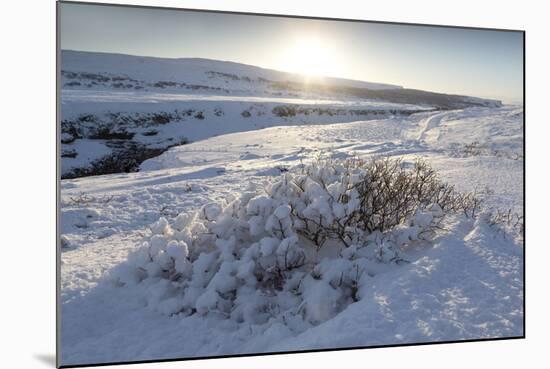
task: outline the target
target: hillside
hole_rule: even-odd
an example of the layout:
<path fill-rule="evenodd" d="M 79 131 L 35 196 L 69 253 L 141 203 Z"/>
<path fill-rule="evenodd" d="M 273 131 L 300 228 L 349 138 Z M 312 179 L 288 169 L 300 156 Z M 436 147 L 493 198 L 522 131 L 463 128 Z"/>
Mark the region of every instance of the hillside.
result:
<path fill-rule="evenodd" d="M 286 82 L 305 83 L 305 77 L 301 75 L 232 62 L 197 58 L 163 58 L 134 56 L 130 55 L 62 50 L 63 83 L 80 82 L 86 87 L 88 82 L 95 87 L 102 86 L 107 87 L 111 81 L 111 87 L 128 88 L 142 87 L 155 88 L 178 88 L 198 89 L 202 86 L 219 91 L 251 91 L 268 87 L 278 82 Z M 308 80 L 312 83 L 318 83 L 322 82 L 327 85 L 371 89 L 375 90 L 384 89 L 398 89 L 402 86 L 327 77 L 315 77 Z M 133 87 L 126 87 L 126 84 L 133 84 Z M 116 82 L 123 82 L 117 86 Z"/>

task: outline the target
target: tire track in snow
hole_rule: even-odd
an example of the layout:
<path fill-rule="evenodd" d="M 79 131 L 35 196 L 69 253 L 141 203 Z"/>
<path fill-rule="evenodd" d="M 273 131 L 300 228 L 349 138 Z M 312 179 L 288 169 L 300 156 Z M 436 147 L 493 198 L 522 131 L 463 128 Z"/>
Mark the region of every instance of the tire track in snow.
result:
<path fill-rule="evenodd" d="M 452 113 L 456 113 L 458 110 L 453 110 L 447 111 L 437 113 L 428 117 L 420 122 L 421 130 L 418 135 L 417 140 L 421 142 L 426 143 L 426 139 L 429 131 L 438 127 L 444 117 L 445 117 Z M 438 140 L 439 134 L 436 140 Z"/>

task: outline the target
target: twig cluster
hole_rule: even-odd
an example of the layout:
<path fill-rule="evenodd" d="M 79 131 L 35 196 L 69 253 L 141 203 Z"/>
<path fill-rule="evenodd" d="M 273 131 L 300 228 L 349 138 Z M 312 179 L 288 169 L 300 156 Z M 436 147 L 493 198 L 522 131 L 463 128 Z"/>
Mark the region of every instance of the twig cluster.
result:
<path fill-rule="evenodd" d="M 523 154 L 517 152 L 495 149 L 486 146 L 477 141 L 475 141 L 456 148 L 450 153 L 456 157 L 486 156 L 493 156 L 501 158 L 506 158 L 512 160 L 523 160 L 524 158 Z"/>
<path fill-rule="evenodd" d="M 488 221 L 491 226 L 499 226 L 504 227 L 510 229 L 515 232 L 521 237 L 523 238 L 525 229 L 524 220 L 524 216 L 512 211 L 512 208 L 505 211 L 498 209 L 490 213 Z"/>
<path fill-rule="evenodd" d="M 70 197 L 70 199 L 73 205 L 84 205 L 94 203 L 105 204 L 110 202 L 114 197 L 114 195 L 106 195 L 96 196 L 88 195 L 84 193 L 80 193 L 78 196 L 74 197 Z"/>
<path fill-rule="evenodd" d="M 355 193 L 359 206 L 339 217 L 333 217 L 329 223 L 321 212 L 313 217 L 305 215 L 293 207 L 292 214 L 305 226 L 297 227 L 298 233 L 314 243 L 319 249 L 329 239 L 338 239 L 346 246 L 351 245 L 356 239 L 357 230 L 367 234 L 379 231 L 383 233 L 402 223 L 418 211 L 436 205 L 442 210 L 441 216 L 433 221 L 432 228 L 437 227 L 445 213 L 454 212 L 462 212 L 467 216 L 475 218 L 481 206 L 481 199 L 474 193 L 459 193 L 454 187 L 440 180 L 435 171 L 423 160 L 417 159 L 412 168 L 408 170 L 400 159 L 385 159 L 368 160 L 354 159 L 345 160 L 345 174 L 340 176 L 345 190 L 337 197 L 332 196 L 322 177 L 318 176 L 317 181 L 330 196 L 329 203 L 333 208 L 337 204 L 347 205 L 350 200 L 350 194 Z M 299 191 L 304 192 L 308 179 L 312 177 L 316 168 L 333 168 L 336 172 L 338 163 L 319 159 L 316 163 L 304 169 L 306 176 L 292 182 Z M 348 180 L 358 169 L 362 175 L 358 182 Z"/>

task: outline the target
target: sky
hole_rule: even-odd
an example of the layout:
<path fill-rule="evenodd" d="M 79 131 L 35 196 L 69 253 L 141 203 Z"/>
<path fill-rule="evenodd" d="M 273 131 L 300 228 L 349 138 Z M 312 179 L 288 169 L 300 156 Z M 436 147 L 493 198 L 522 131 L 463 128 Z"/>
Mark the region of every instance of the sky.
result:
<path fill-rule="evenodd" d="M 407 88 L 499 99 L 509 103 L 523 102 L 523 34 L 519 32 L 481 30 L 356 22 L 305 19 L 146 8 L 62 3 L 60 10 L 61 49 L 119 53 L 144 56 L 169 57 L 196 57 L 232 61 L 285 71 L 401 85 Z"/>

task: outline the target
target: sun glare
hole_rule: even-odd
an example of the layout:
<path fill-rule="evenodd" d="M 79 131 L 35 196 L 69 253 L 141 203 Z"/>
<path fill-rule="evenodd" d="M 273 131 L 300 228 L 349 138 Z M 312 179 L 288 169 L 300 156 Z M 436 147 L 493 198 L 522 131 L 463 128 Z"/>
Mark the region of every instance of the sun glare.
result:
<path fill-rule="evenodd" d="M 287 50 L 283 51 L 282 60 L 282 67 L 287 70 L 293 72 L 303 74 L 307 76 L 321 76 L 334 75 L 337 71 L 337 64 L 335 60 L 335 55 L 330 50 L 327 44 L 316 38 L 304 38 L 296 40 Z"/>

